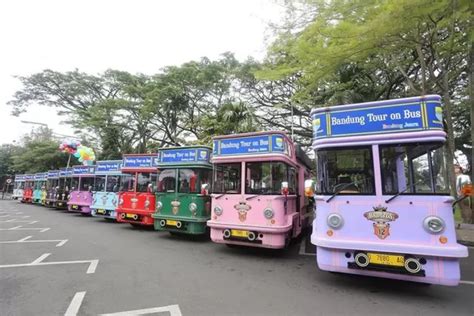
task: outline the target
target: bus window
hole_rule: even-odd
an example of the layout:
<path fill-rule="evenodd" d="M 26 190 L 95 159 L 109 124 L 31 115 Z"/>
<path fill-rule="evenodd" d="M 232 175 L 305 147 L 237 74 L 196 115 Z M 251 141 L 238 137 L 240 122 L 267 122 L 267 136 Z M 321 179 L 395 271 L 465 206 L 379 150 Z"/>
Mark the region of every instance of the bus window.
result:
<path fill-rule="evenodd" d="M 441 194 L 449 194 L 449 186 L 445 168 L 443 148 L 441 144 L 405 144 L 403 145 L 397 145 L 381 146 L 381 161 L 382 183 L 383 194 L 391 195 L 400 193 L 417 194 L 430 194 L 434 193 Z"/>
<path fill-rule="evenodd" d="M 356 147 L 349 149 L 326 149 L 317 151 L 317 180 L 316 193 L 329 195 L 337 192 L 340 194 L 352 194 L 371 195 L 375 194 L 374 177 L 372 151 L 370 147 Z"/>
<path fill-rule="evenodd" d="M 281 194 L 281 186 L 283 181 L 288 182 L 288 167 L 285 163 L 279 162 L 254 162 L 250 163 L 246 163 L 246 194 L 260 194 L 277 195 Z M 289 184 L 289 190 L 292 186 L 294 192 L 294 185 Z"/>
<path fill-rule="evenodd" d="M 168 193 L 175 192 L 176 180 L 176 169 L 166 169 L 158 172 L 158 192 L 164 192 L 162 193 L 170 192 Z"/>
<path fill-rule="evenodd" d="M 135 175 L 125 174 L 121 176 L 120 185 L 120 191 L 124 192 L 125 191 L 134 191 L 135 179 Z"/>
<path fill-rule="evenodd" d="M 227 163 L 225 164 L 216 164 L 214 168 L 213 183 L 213 193 L 221 193 L 240 194 L 241 190 L 241 163 Z"/>
<path fill-rule="evenodd" d="M 119 186 L 120 176 L 116 175 L 110 175 L 108 176 L 107 177 L 106 188 L 106 192 L 118 192 L 119 190 Z"/>
<path fill-rule="evenodd" d="M 106 179 L 106 176 L 104 175 L 99 175 L 101 176 L 96 176 L 94 186 L 93 191 L 100 192 L 100 191 L 104 191 Z"/>

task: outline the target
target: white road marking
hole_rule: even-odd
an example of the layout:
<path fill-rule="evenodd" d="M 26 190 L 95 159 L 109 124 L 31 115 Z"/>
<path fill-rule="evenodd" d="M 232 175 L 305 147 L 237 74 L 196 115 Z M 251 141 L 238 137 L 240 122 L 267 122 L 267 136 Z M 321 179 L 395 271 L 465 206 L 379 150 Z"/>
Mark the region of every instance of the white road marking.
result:
<path fill-rule="evenodd" d="M 99 260 L 95 259 L 97 260 L 92 260 L 91 259 L 90 264 L 88 268 L 86 273 L 89 274 L 95 273 L 95 271 L 99 262 Z"/>
<path fill-rule="evenodd" d="M 41 256 L 35 260 L 31 263 L 20 264 L 16 264 L 0 265 L 0 268 L 11 268 L 22 267 L 39 266 L 52 265 L 75 264 L 87 263 L 90 265 L 89 266 L 86 273 L 89 274 L 95 273 L 95 271 L 99 262 L 99 259 L 87 260 L 66 261 L 50 262 L 43 262 L 44 259 L 50 255 L 50 253 L 46 253 Z"/>
<path fill-rule="evenodd" d="M 7 215 L 0 215 L 0 218 L 9 217 L 17 217 L 24 218 L 28 218 L 31 216 L 23 215 L 24 216 L 9 214 L 5 214 Z"/>
<path fill-rule="evenodd" d="M 17 230 L 39 230 L 39 232 L 45 232 L 51 229 L 49 228 L 41 228 L 31 227 L 15 226 L 17 227 L 5 228 L 0 228 L 0 230 L 6 231 Z"/>
<path fill-rule="evenodd" d="M 67 310 L 64 315 L 67 316 L 73 316 L 77 315 L 83 300 L 86 293 L 86 291 L 82 291 L 84 292 L 77 292 L 74 296 Z"/>
<path fill-rule="evenodd" d="M 0 244 L 11 244 L 30 243 L 57 243 L 56 247 L 60 247 L 64 245 L 68 240 L 69 239 L 57 240 L 27 240 L 33 236 L 29 236 L 22 239 L 15 241 L 0 241 Z"/>
<path fill-rule="evenodd" d="M 316 254 L 314 253 L 308 253 L 304 250 L 306 250 L 306 238 L 303 238 L 300 245 L 299 255 L 312 256 L 316 256 Z"/>
<path fill-rule="evenodd" d="M 466 281 L 462 280 L 458 283 L 463 284 L 474 285 L 474 281 Z"/>
<path fill-rule="evenodd" d="M 46 253 L 42 255 L 31 263 L 33 265 L 40 263 L 46 258 L 51 255 L 50 253 Z"/>
<path fill-rule="evenodd" d="M 138 315 L 142 315 L 158 313 L 169 312 L 171 316 L 182 316 L 182 314 L 180 310 L 179 305 L 175 304 L 177 305 L 171 305 L 167 306 L 150 308 L 146 309 L 134 310 L 122 312 L 112 313 L 106 314 L 102 314 L 99 316 L 123 316 Z"/>
<path fill-rule="evenodd" d="M 4 221 L 0 221 L 0 223 L 22 223 L 33 224 L 39 222 L 37 221 L 27 221 L 27 220 L 25 221 L 13 219 L 9 219 L 11 220 Z"/>

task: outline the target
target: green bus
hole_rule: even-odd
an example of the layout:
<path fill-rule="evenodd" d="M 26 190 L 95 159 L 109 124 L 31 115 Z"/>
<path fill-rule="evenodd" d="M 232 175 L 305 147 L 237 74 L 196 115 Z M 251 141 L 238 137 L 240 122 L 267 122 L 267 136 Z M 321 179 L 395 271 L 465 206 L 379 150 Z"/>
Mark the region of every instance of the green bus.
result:
<path fill-rule="evenodd" d="M 211 208 L 210 185 L 212 178 L 212 165 L 210 161 L 211 148 L 203 146 L 189 146 L 183 147 L 163 148 L 159 150 L 158 175 L 158 181 L 156 193 L 156 208 L 155 212 L 152 216 L 154 219 L 154 229 L 160 231 L 168 231 L 172 234 L 178 233 L 198 235 L 207 233 L 207 227 L 206 223 L 210 218 Z"/>

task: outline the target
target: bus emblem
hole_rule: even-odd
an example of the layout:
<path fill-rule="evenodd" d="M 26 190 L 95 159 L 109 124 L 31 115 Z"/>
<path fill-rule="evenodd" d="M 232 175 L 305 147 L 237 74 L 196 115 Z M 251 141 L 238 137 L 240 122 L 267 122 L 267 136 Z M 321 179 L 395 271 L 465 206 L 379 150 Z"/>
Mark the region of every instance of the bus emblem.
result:
<path fill-rule="evenodd" d="M 238 204 L 234 205 L 234 207 L 238 212 L 239 219 L 242 223 L 243 222 L 246 220 L 247 213 L 251 208 L 251 206 L 246 204 L 246 201 L 242 201 Z"/>
<path fill-rule="evenodd" d="M 175 200 L 176 201 L 172 201 L 171 203 L 172 207 L 172 212 L 175 216 L 177 214 L 179 210 L 180 202 Z"/>
<path fill-rule="evenodd" d="M 390 234 L 390 223 L 388 222 L 394 221 L 398 218 L 398 214 L 388 211 L 386 207 L 378 206 L 377 207 L 373 207 L 373 211 L 368 212 L 364 213 L 364 217 L 373 222 L 374 233 L 378 238 L 383 239 L 387 238 Z"/>

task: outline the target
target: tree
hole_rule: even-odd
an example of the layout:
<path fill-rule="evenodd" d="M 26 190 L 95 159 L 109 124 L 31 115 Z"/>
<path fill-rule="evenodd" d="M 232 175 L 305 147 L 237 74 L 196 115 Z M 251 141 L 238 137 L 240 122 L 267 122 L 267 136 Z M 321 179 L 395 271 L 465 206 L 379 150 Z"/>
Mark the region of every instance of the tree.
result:
<path fill-rule="evenodd" d="M 33 130 L 30 134 L 24 135 L 18 146 L 14 150 L 10 160 L 9 168 L 12 173 L 31 173 L 44 172 L 48 170 L 54 170 L 67 165 L 68 155 L 64 153 L 60 152 L 58 148 L 59 144 L 58 140 L 54 139 L 52 135 L 52 129 L 41 127 Z"/>
<path fill-rule="evenodd" d="M 312 19 L 302 19 L 307 23 L 293 32 L 286 30 L 281 34 L 270 49 L 266 69 L 261 75 L 270 79 L 279 79 L 299 75 L 300 90 L 292 97 L 300 103 L 310 102 L 327 91 L 340 91 L 344 94 L 333 93 L 326 106 L 357 101 L 358 96 L 363 96 L 367 102 L 383 98 L 439 93 L 443 98 L 448 130 L 448 163 L 453 162 L 454 142 L 454 134 L 452 118 L 452 109 L 458 105 L 463 96 L 460 92 L 465 91 L 467 72 L 467 49 L 470 13 L 468 1 L 390 0 L 381 1 L 371 0 L 360 3 L 346 0 L 332 1 L 303 1 L 303 5 L 311 7 Z M 348 94 L 341 76 L 344 72 L 350 75 L 350 80 L 346 82 L 353 91 Z M 454 178 L 452 167 L 448 167 L 452 183 Z M 338 95 L 346 97 L 341 100 Z M 349 70 L 356 69 L 356 73 Z"/>

